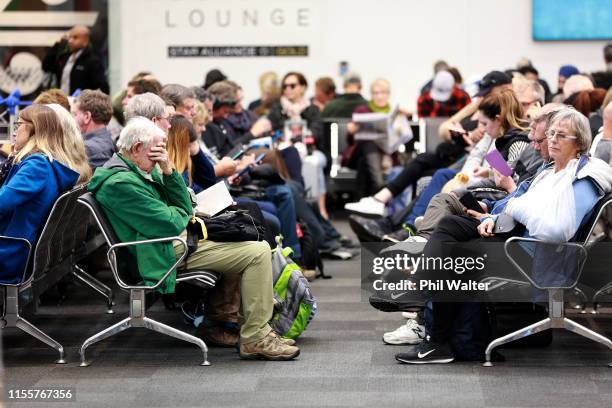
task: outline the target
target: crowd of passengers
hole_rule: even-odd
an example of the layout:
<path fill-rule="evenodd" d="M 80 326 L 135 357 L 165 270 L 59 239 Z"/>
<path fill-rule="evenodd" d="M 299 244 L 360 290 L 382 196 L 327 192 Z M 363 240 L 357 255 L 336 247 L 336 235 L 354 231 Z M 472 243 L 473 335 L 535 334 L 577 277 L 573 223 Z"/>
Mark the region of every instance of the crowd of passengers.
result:
<path fill-rule="evenodd" d="M 401 114 L 411 117 L 449 117 L 439 128 L 442 141 L 434 153 L 422 153 L 409 160 L 393 179 L 384 180 L 390 168 L 400 163 L 397 153 L 388 155 L 373 142 L 354 140 L 361 127 L 350 120 L 355 113 L 391 113 L 391 84 L 383 78 L 372 81 L 369 101 L 363 97 L 360 75 L 351 72 L 343 77 L 343 94 L 337 93 L 333 79 L 324 76 L 315 81 L 313 97 L 307 97 L 308 82 L 303 73 L 292 71 L 280 78 L 272 71 L 259 76 L 261 97 L 244 107 L 242 87 L 216 69 L 208 72 L 202 87 L 160 82 L 150 71 L 137 74 L 112 99 L 95 63 L 89 60 L 93 77 L 69 77 L 63 74 L 88 51 L 87 32 L 75 26 L 68 58 L 45 61 L 58 73 L 58 87 L 41 92 L 31 105 L 21 110 L 12 130 L 13 143 L 1 146 L 0 183 L 0 235 L 21 237 L 34 244 L 56 198 L 76 185 L 87 183 L 121 242 L 184 235 L 193 213 L 192 192 L 200 192 L 223 180 L 234 189 L 236 202 L 253 203 L 261 210 L 267 232 L 265 241 L 233 242 L 202 241 L 178 272 L 205 269 L 219 272 L 222 277 L 207 302 L 205 321 L 197 332 L 210 345 L 239 348 L 240 357 L 290 361 L 300 354 L 294 340 L 281 338 L 268 324 L 274 310 L 270 250 L 276 245 L 275 238 L 280 233 L 297 263 L 305 265 L 305 249 L 301 246 L 299 222 L 306 224 L 318 252 L 349 258 L 355 254 L 351 240 L 341 235 L 330 221 L 326 205 L 325 174 L 329 158 L 321 150 L 325 118 L 348 118 L 348 147 L 343 153 L 343 164 L 357 170 L 360 201 L 346 205 L 347 210 L 380 218 L 351 217 L 351 225 L 361 240 L 424 242 L 426 255 L 440 255 L 436 243 L 479 239 L 494 240 L 493 231 L 497 217 L 505 213 L 525 227 L 523 235 L 553 241 L 568 241 L 602 195 L 611 191 L 612 92 L 595 86 L 592 79 L 572 66 L 561 67 L 558 93 L 554 97 L 528 61 L 516 70 L 490 72 L 479 81 L 476 90 L 464 85 L 459 70 L 443 62 L 436 63 L 433 78 L 421 90 L 416 114 L 400 108 Z M 416 344 L 415 349 L 397 356 L 402 362 L 445 362 L 454 360 L 449 341 L 458 305 L 434 302 L 432 324 L 428 331 L 413 318 L 383 338 L 389 344 Z M 154 284 L 181 254 L 181 249 L 167 242 L 137 251 L 136 258 L 143 281 Z M 23 246 L 17 243 L 0 247 L 0 279 L 6 284 L 17 284 L 28 256 Z M 426 176 L 431 176 L 399 222 L 385 215 L 386 204 Z M 481 211 L 466 211 L 455 190 L 470 186 L 494 187 L 500 194 L 480 201 Z M 302 165 L 307 160 L 316 167 L 319 188 L 314 201 L 308 199 Z M 514 171 L 509 177 L 489 168 L 483 157 L 495 148 Z M 545 217 L 547 207 L 570 201 L 571 215 L 553 223 Z M 162 293 L 175 292 L 175 273 L 159 288 Z M 94 89 L 83 88 L 77 96 L 69 96 L 79 81 L 93 84 Z M 256 155 L 265 150 L 264 163 L 256 163 Z M 254 143 L 262 139 L 273 140 L 267 147 Z M 305 276 L 314 279 L 314 271 L 304 268 Z M 597 147 L 591 147 L 594 134 L 599 134 Z"/>

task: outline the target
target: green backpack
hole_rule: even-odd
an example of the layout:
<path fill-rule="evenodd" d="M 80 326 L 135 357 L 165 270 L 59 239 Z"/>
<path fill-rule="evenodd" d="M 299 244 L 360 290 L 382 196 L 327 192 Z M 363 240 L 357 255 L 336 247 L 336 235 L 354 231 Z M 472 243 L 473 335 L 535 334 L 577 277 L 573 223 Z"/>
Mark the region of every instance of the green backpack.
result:
<path fill-rule="evenodd" d="M 315 315 L 317 310 L 316 299 L 312 294 L 308 280 L 303 275 L 299 266 L 288 257 L 292 252 L 291 248 L 282 248 L 281 240 L 277 238 L 277 248 L 272 251 L 272 264 L 275 299 L 274 314 L 270 323 L 273 329 L 283 337 L 293 339 L 299 336 L 305 329 Z"/>

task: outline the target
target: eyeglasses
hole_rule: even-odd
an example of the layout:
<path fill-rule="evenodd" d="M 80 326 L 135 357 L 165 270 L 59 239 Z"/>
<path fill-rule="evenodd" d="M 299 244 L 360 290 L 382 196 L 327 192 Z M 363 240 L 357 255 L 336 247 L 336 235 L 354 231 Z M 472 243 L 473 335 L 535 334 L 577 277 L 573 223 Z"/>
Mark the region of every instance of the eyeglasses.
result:
<path fill-rule="evenodd" d="M 13 134 L 17 133 L 18 130 L 21 125 L 25 124 L 25 122 L 21 121 L 15 121 L 12 126 L 9 136 L 13 135 Z"/>
<path fill-rule="evenodd" d="M 534 144 L 539 146 L 540 145 L 546 140 L 547 140 L 547 137 L 543 137 L 545 138 L 537 139 L 530 139 L 530 142 Z"/>
<path fill-rule="evenodd" d="M 282 87 L 284 89 L 288 88 L 293 89 L 294 89 L 300 84 L 294 83 L 286 83 L 288 84 L 283 84 Z"/>
<path fill-rule="evenodd" d="M 554 139 L 556 137 L 558 141 L 567 140 L 576 140 L 578 136 L 570 135 L 565 135 L 557 131 L 550 129 L 545 132 L 546 137 L 550 140 Z"/>

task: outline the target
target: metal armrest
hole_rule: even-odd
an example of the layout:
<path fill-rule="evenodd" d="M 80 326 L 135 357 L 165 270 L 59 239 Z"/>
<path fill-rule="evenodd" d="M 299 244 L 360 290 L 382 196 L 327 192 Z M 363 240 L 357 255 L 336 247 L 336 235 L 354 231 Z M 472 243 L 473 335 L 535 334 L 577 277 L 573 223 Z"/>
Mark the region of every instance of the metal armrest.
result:
<path fill-rule="evenodd" d="M 488 282 L 492 284 L 488 286 L 488 292 L 499 289 L 506 285 L 527 286 L 531 286 L 528 282 L 512 279 L 500 277 L 486 277 L 479 282 L 484 283 Z"/>
<path fill-rule="evenodd" d="M 124 289 L 137 289 L 154 290 L 158 288 L 178 266 L 184 261 L 187 256 L 187 246 L 186 242 L 183 238 L 176 236 L 172 237 L 126 242 L 114 244 L 108 249 L 107 256 L 112 271 L 119 286 Z M 113 258 L 116 258 L 115 251 L 118 248 L 130 247 L 156 243 L 173 242 L 175 241 L 179 241 L 183 247 L 184 250 L 179 258 L 168 271 L 166 271 L 160 280 L 153 286 L 137 286 L 129 285 L 122 281 L 119 275 Z"/>
<path fill-rule="evenodd" d="M 20 286 L 24 285 L 28 283 L 33 279 L 33 273 L 25 282 L 25 279 L 30 258 L 32 251 L 32 244 L 28 240 L 24 238 L 8 236 L 4 236 L 0 235 L 0 240 L 15 241 L 20 242 L 26 246 L 28 251 L 28 255 L 24 267 L 20 283 L 12 285 L 3 285 L 6 286 Z"/>
<path fill-rule="evenodd" d="M 521 237 L 510 237 L 504 244 L 504 251 L 506 256 L 514 267 L 536 288 L 544 290 L 549 288 L 540 286 L 533 281 L 530 276 L 514 259 L 509 252 L 509 247 L 512 242 L 529 242 L 537 244 L 554 245 L 560 247 L 571 247 L 576 248 L 581 252 L 583 256 L 579 264 L 579 270 L 574 285 L 567 287 L 558 287 L 558 289 L 570 289 L 576 285 L 579 280 L 583 270 L 588 254 L 587 250 L 584 245 L 572 242 L 562 242 L 562 243 L 546 241 L 533 238 Z"/>

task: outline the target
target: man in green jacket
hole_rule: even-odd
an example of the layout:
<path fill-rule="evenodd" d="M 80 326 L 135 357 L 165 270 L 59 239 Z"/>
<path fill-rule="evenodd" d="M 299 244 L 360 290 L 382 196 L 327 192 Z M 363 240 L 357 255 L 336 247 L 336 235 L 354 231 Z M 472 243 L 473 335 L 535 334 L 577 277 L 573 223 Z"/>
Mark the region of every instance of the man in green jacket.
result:
<path fill-rule="evenodd" d="M 138 117 L 130 120 L 122 131 L 117 143 L 120 153 L 115 154 L 103 167 L 97 169 L 89 185 L 89 189 L 95 195 L 119 240 L 123 242 L 186 235 L 185 230 L 193 212 L 190 196 L 182 177 L 173 167 L 165 148 L 166 134 L 149 119 Z M 299 349 L 283 340 L 267 324 L 272 315 L 273 297 L 270 246 L 265 242 L 254 242 L 220 243 L 207 240 L 199 244 L 197 250 L 191 254 L 184 265 L 179 266 L 179 270 L 210 270 L 223 274 L 241 274 L 242 321 L 240 332 L 240 357 L 247 359 L 289 360 L 299 356 Z M 137 246 L 132 252 L 136 259 L 139 272 L 146 284 L 154 285 L 172 265 L 184 249 L 181 245 L 174 246 L 170 243 Z M 176 273 L 172 273 L 160 289 L 164 293 L 174 292 Z"/>

